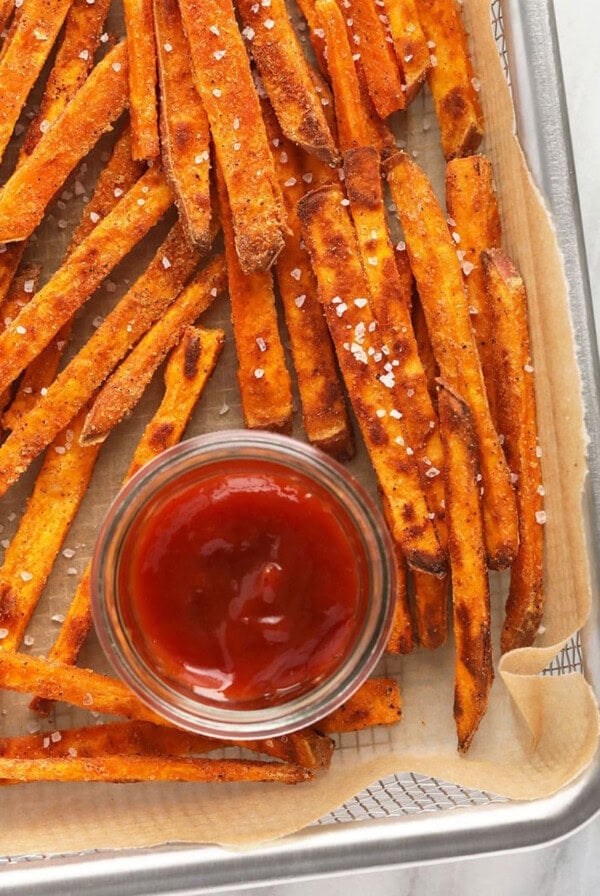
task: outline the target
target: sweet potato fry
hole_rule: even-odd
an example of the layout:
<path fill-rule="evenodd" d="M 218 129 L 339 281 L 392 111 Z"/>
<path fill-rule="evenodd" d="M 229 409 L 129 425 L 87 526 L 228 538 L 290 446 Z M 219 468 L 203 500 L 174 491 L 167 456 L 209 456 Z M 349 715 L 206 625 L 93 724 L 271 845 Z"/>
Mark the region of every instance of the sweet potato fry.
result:
<path fill-rule="evenodd" d="M 342 152 L 354 147 L 372 145 L 382 150 L 394 142 L 393 137 L 384 124 L 380 121 L 374 109 L 370 107 L 370 100 L 363 90 L 359 74 L 355 66 L 344 19 L 335 0 L 317 0 L 314 9 L 316 21 L 324 34 L 327 48 L 327 65 L 334 94 L 339 146 Z"/>
<path fill-rule="evenodd" d="M 475 334 L 492 419 L 497 428 L 497 403 L 496 394 L 499 378 L 494 365 L 492 323 L 486 295 L 486 287 L 480 256 L 482 251 L 501 246 L 501 227 L 498 206 L 493 185 L 493 176 L 491 162 L 481 155 L 454 159 L 448 162 L 446 170 L 446 204 L 453 228 L 460 236 L 458 247 L 462 260 L 461 264 L 467 287 L 472 324 Z"/>
<path fill-rule="evenodd" d="M 409 654 L 413 649 L 415 644 L 413 625 L 408 599 L 408 581 L 406 561 L 402 552 L 396 544 L 394 550 L 395 557 L 396 579 L 395 611 L 391 630 L 386 645 L 386 652 L 392 654 Z"/>
<path fill-rule="evenodd" d="M 392 537 L 403 549 L 409 565 L 439 574 L 445 570 L 445 559 L 422 489 L 413 449 L 408 443 L 400 413 L 396 413 L 397 387 L 392 359 L 386 361 L 390 349 L 382 343 L 370 302 L 368 285 L 360 262 L 356 237 L 348 211 L 342 204 L 343 194 L 339 186 L 323 186 L 307 195 L 298 204 L 298 211 L 329 328 L 337 354 L 339 366 L 382 492 L 389 503 Z"/>
<path fill-rule="evenodd" d="M 429 44 L 434 45 L 432 51 L 432 64 L 427 76 L 440 128 L 443 152 L 446 160 L 475 152 L 481 143 L 484 130 L 483 114 L 478 95 L 479 85 L 474 73 L 461 14 L 455 0 L 417 0 L 416 4 L 420 23 Z"/>
<path fill-rule="evenodd" d="M 444 486 L 440 474 L 443 464 L 443 451 L 436 414 L 429 395 L 426 376 L 419 355 L 409 310 L 410 294 L 407 295 L 400 278 L 388 230 L 380 172 L 380 162 L 378 152 L 370 146 L 347 152 L 344 157 L 345 184 L 365 274 L 368 283 L 374 312 L 377 319 L 382 340 L 387 344 L 398 364 L 395 368 L 397 408 L 401 415 L 409 444 L 414 451 L 429 509 L 434 513 L 441 545 L 445 548 L 444 503 Z"/>
<path fill-rule="evenodd" d="M 339 162 L 339 154 L 325 116 L 321 99 L 315 89 L 309 66 L 305 58 L 299 41 L 289 19 L 284 0 L 271 0 L 267 7 L 250 0 L 237 0 L 237 8 L 245 26 L 244 33 L 263 84 L 284 134 L 290 140 L 329 164 Z"/>
<path fill-rule="evenodd" d="M 440 422 L 446 455 L 445 474 L 453 602 L 454 631 L 456 646 L 454 715 L 457 729 L 459 752 L 466 752 L 486 710 L 493 674 L 490 622 L 490 600 L 479 493 L 477 440 L 473 420 L 467 404 L 447 387 L 443 385 L 439 397 Z"/>
<path fill-rule="evenodd" d="M 99 0 L 92 7 L 84 0 L 75 0 L 66 18 L 65 33 L 47 82 L 38 115 L 31 122 L 20 151 L 17 166 L 30 154 L 50 125 L 54 123 L 81 85 L 93 63 L 93 55 L 110 0 Z M 26 245 L 25 241 L 4 247 L 5 251 L 0 254 L 0 303 L 18 266 Z M 9 0 L 10 6 L 14 0 Z"/>
<path fill-rule="evenodd" d="M 24 471 L 31 462 L 59 431 L 65 427 L 124 356 L 162 313 L 177 294 L 196 266 L 199 256 L 189 247 L 181 226 L 176 224 L 148 267 L 79 352 L 63 370 L 48 390 L 16 427 L 0 449 L 0 491 L 4 492 Z M 168 259 L 171 265 L 165 268 L 164 259 Z"/>
<path fill-rule="evenodd" d="M 53 67 L 48 78 L 38 113 L 32 121 L 20 151 L 20 159 L 30 155 L 44 133 L 60 116 L 69 102 L 83 84 L 93 65 L 94 57 L 111 0 L 97 0 L 91 5 L 85 0 L 74 0 L 65 20 L 64 35 L 56 56 Z"/>
<path fill-rule="evenodd" d="M 169 725 L 163 719 L 149 709 L 119 680 L 88 670 L 16 652 L 0 651 L 0 687 L 23 693 L 36 693 L 46 699 L 63 701 L 88 710 L 122 717 L 128 719 L 152 722 L 156 724 Z"/>
<path fill-rule="evenodd" d="M 82 445 L 100 444 L 106 439 L 111 431 L 136 405 L 152 378 L 154 373 L 172 347 L 179 342 L 185 330 L 212 302 L 226 287 L 226 275 L 224 270 L 220 270 L 220 276 L 215 276 L 215 266 L 208 266 L 185 288 L 163 315 L 143 337 L 100 390 L 88 415 L 81 434 Z M 189 347 L 190 355 L 187 363 L 184 367 L 184 379 L 192 380 L 197 372 L 197 365 L 201 344 L 192 342 Z"/>
<path fill-rule="evenodd" d="M 281 295 L 301 401 L 303 423 L 308 441 L 340 459 L 349 459 L 354 453 L 352 430 L 346 407 L 344 394 L 329 334 L 317 293 L 317 285 L 306 250 L 302 245 L 302 234 L 296 206 L 312 178 L 305 176 L 299 150 L 283 137 L 271 108 L 265 103 L 263 107 L 263 115 L 273 150 L 273 157 L 286 204 L 290 232 L 286 238 L 286 244 L 276 263 L 275 269 L 279 291 Z"/>
<path fill-rule="evenodd" d="M 193 410 L 214 370 L 222 349 L 224 338 L 224 331 L 187 326 L 179 344 L 173 351 L 165 369 L 165 392 L 162 402 L 147 427 L 137 447 L 126 477 L 128 479 L 146 463 L 158 454 L 180 440 Z"/>
<path fill-rule="evenodd" d="M 332 739 L 316 731 L 310 729 L 306 729 L 278 738 L 273 738 L 261 741 L 237 741 L 238 745 L 257 753 L 263 753 L 300 766 L 307 769 L 315 769 L 326 768 L 330 766 L 334 747 L 334 743 Z"/>
<path fill-rule="evenodd" d="M 0 257 L 0 303 L 3 302 L 10 288 L 14 276 L 21 261 L 26 244 L 23 242 L 7 245 L 1 244 Z"/>
<path fill-rule="evenodd" d="M 345 182 L 363 263 L 381 336 L 399 362 L 394 373 L 399 385 L 396 411 L 401 413 L 409 443 L 413 448 L 429 510 L 434 513 L 440 543 L 445 549 L 447 537 L 444 504 L 443 466 L 444 458 L 437 417 L 430 396 L 426 374 L 421 361 L 409 311 L 411 298 L 412 276 L 408 267 L 400 277 L 397 258 L 391 245 L 386 219 L 378 153 L 372 148 L 361 148 L 347 152 L 344 158 Z M 415 571 L 414 616 L 420 642 L 425 647 L 436 648 L 446 641 L 448 627 L 447 598 L 447 581 Z"/>
<path fill-rule="evenodd" d="M 147 462 L 180 440 L 196 403 L 213 371 L 221 351 L 224 335 L 221 330 L 200 330 L 188 326 L 181 343 L 172 353 L 165 370 L 165 395 L 156 413 L 144 431 L 124 480 L 124 484 Z M 90 563 L 88 563 L 68 610 L 58 636 L 49 653 L 49 659 L 74 664 L 91 627 Z M 31 709 L 46 715 L 50 709 L 49 703 L 38 697 L 32 701 Z M 214 268 L 220 266 L 220 276 L 224 278 L 223 266 L 218 258 L 209 263 Z"/>
<path fill-rule="evenodd" d="M 231 782 L 249 781 L 294 784 L 309 780 L 314 776 L 310 771 L 297 766 L 276 762 L 264 762 L 257 760 L 176 758 L 159 756 L 150 757 L 138 756 L 100 756 L 93 758 L 7 759 L 0 757 L 0 778 L 23 782 L 38 781 L 100 781 L 118 783 L 145 781 L 176 781 Z"/>
<path fill-rule="evenodd" d="M 422 647 L 429 649 L 435 649 L 441 646 L 446 642 L 448 634 L 448 576 L 437 577 L 415 570 L 412 577 L 413 589 L 414 612 L 418 641 Z"/>
<path fill-rule="evenodd" d="M 96 67 L 68 105 L 56 126 L 45 133 L 30 156 L 26 158 L 0 191 L 0 241 L 9 242 L 27 239 L 41 220 L 47 205 L 81 158 L 94 146 L 102 134 L 108 131 L 125 108 L 127 97 L 127 72 L 126 43 L 120 43 Z"/>
<path fill-rule="evenodd" d="M 31 299 L 36 290 L 41 270 L 41 265 L 26 264 L 21 267 L 11 283 L 5 298 L 0 305 L 0 332 L 4 332 L 25 306 Z"/>
<path fill-rule="evenodd" d="M 412 304 L 411 316 L 420 358 L 427 377 L 428 388 L 433 406 L 437 411 L 437 389 L 436 380 L 439 375 L 439 370 L 427 328 L 427 323 L 421 302 L 417 292 Z"/>
<path fill-rule="evenodd" d="M 157 62 L 152 0 L 123 0 L 123 6 L 126 31 L 128 38 L 129 103 L 132 137 L 132 150 L 133 158 L 139 160 L 150 160 L 156 158 L 160 151 L 158 130 L 157 91 Z"/>
<path fill-rule="evenodd" d="M 14 9 L 14 0 L 0 0 L 0 33 L 4 30 L 9 20 Z"/>
<path fill-rule="evenodd" d="M 0 626 L 7 631 L 6 637 L 0 641 L 0 650 L 14 650 L 18 649 L 30 619 L 37 604 L 56 558 L 87 489 L 97 457 L 99 448 L 82 448 L 78 441 L 85 416 L 85 408 L 65 431 L 59 434 L 48 449 L 28 503 L 17 530 L 8 547 L 0 571 Z"/>
<path fill-rule="evenodd" d="M 238 381 L 245 424 L 248 428 L 267 429 L 279 432 L 290 432 L 292 419 L 292 400 L 291 383 L 279 334 L 272 273 L 267 271 L 247 275 L 241 269 L 235 249 L 231 211 L 224 180 L 218 167 L 217 172 L 219 200 L 226 255 L 232 320 L 238 360 Z"/>
<path fill-rule="evenodd" d="M 441 375 L 446 383 L 465 398 L 473 417 L 478 439 L 483 491 L 483 507 L 488 563 L 494 569 L 504 568 L 512 562 L 516 554 L 518 539 L 515 496 L 511 485 L 509 471 L 490 414 L 475 340 L 470 321 L 467 296 L 456 252 L 456 245 L 449 233 L 444 214 L 423 171 L 404 153 L 397 153 L 387 161 L 389 184 L 403 229 L 412 268 L 427 321 L 428 329 Z"/>
<path fill-rule="evenodd" d="M 297 4 L 308 25 L 310 40 L 320 72 L 324 77 L 328 77 L 327 54 L 325 38 L 322 32 L 315 8 L 316 0 L 297 0 Z"/>
<path fill-rule="evenodd" d="M 222 747 L 224 742 L 177 729 L 141 721 L 113 722 L 58 731 L 0 738 L 0 757 L 27 759 L 69 757 L 90 758 L 103 755 L 164 755 L 177 756 L 202 754 Z"/>
<path fill-rule="evenodd" d="M 516 479 L 516 492 L 519 521 L 519 549 L 511 570 L 510 586 L 501 641 L 502 652 L 532 644 L 543 616 L 543 525 L 545 518 L 542 481 L 537 432 L 535 388 L 528 330 L 527 298 L 523 280 L 508 257 L 500 249 L 492 249 L 482 255 L 493 327 L 495 360 L 498 373 L 498 416 L 500 428 L 505 437 L 504 448 L 510 468 Z"/>
<path fill-rule="evenodd" d="M 356 731 L 377 725 L 391 725 L 396 724 L 400 721 L 402 714 L 402 704 L 399 686 L 396 680 L 391 678 L 376 678 L 367 680 L 344 704 L 314 726 L 319 732 L 326 733 Z"/>
<path fill-rule="evenodd" d="M 268 270 L 283 247 L 285 226 L 285 213 L 260 112 L 260 107 L 242 37 L 238 29 L 231 0 L 179 0 L 184 27 L 191 49 L 192 70 L 195 83 L 207 113 L 219 163 L 222 168 L 231 206 L 236 249 L 242 271 L 248 273 Z"/>
<path fill-rule="evenodd" d="M 156 37 L 160 92 L 160 133 L 162 157 L 167 175 L 175 193 L 180 217 L 191 241 L 197 243 L 202 251 L 208 251 L 211 241 L 210 148 L 210 134 L 207 116 L 193 81 L 188 46 L 176 0 L 154 0 L 154 21 Z"/>
<path fill-rule="evenodd" d="M 50 341 L 58 331 L 84 303 L 112 269 L 143 237 L 160 219 L 172 202 L 172 194 L 158 165 L 147 172 L 114 209 L 90 234 L 9 326 L 0 337 L 0 390 L 4 389 Z"/>
<path fill-rule="evenodd" d="M 402 74 L 405 99 L 407 105 L 412 101 L 426 78 L 431 65 L 430 52 L 427 45 L 427 41 L 420 24 L 415 0 L 384 0 L 384 6 L 392 39 Z"/>
<path fill-rule="evenodd" d="M 368 91 L 376 111 L 381 119 L 385 119 L 394 112 L 404 108 L 406 103 L 398 62 L 393 47 L 387 39 L 388 35 L 386 28 L 380 17 L 381 13 L 372 0 L 338 0 L 338 5 L 345 16 L 347 25 L 351 34 L 355 53 L 359 56 L 365 75 Z"/>
<path fill-rule="evenodd" d="M 58 757 L 89 758 L 105 755 L 181 756 L 200 755 L 222 748 L 226 742 L 174 728 L 141 721 L 129 721 L 62 730 L 46 734 L 23 735 L 0 739 L 0 757 L 29 759 Z M 310 729 L 265 741 L 240 741 L 235 743 L 255 753 L 262 753 L 308 769 L 324 768 L 329 766 L 334 744 L 330 738 Z"/>
<path fill-rule="evenodd" d="M 131 153 L 130 133 L 127 127 L 118 139 L 106 167 L 100 173 L 93 195 L 85 207 L 80 222 L 73 234 L 67 254 L 67 258 L 91 232 L 98 221 L 106 216 L 129 190 L 143 173 L 144 167 L 142 162 L 132 160 Z M 5 428 L 14 429 L 18 422 L 33 406 L 37 401 L 42 389 L 47 389 L 55 378 L 59 364 L 69 340 L 73 321 L 68 321 L 45 348 L 28 366 L 21 379 L 15 396 L 9 408 L 5 411 L 2 421 Z"/>
<path fill-rule="evenodd" d="M 15 26 L 3 51 L 0 61 L 0 96 L 2 100 L 0 112 L 0 161 L 1 161 L 24 104 L 49 55 L 73 0 L 55 0 L 51 3 L 41 0 L 29 0 L 20 10 Z"/>
<path fill-rule="evenodd" d="M 19 313 L 24 306 L 30 301 L 37 287 L 41 270 L 40 265 L 23 265 L 10 284 L 6 296 L 0 305 L 0 333 L 4 332 L 6 328 Z M 12 390 L 8 385 L 0 395 L 0 410 L 4 409 L 10 401 Z"/>

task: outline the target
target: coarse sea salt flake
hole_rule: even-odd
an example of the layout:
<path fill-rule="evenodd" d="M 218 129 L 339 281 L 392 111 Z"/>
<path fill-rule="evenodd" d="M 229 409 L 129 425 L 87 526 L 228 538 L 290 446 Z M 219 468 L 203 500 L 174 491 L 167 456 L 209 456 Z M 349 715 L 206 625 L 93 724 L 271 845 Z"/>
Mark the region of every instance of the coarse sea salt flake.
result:
<path fill-rule="evenodd" d="M 264 376 L 264 369 L 260 368 L 255 368 L 254 373 L 255 378 L 260 379 Z"/>
<path fill-rule="evenodd" d="M 304 305 L 306 298 L 306 294 L 302 294 L 302 295 L 297 296 L 294 301 L 295 301 L 295 305 L 299 308 L 300 308 Z"/>
<path fill-rule="evenodd" d="M 25 582 L 31 581 L 33 579 L 33 575 L 28 571 L 21 571 L 20 575 L 21 579 Z"/>
<path fill-rule="evenodd" d="M 8 629 L 3 627 L 4 628 L 0 628 L 0 640 L 3 640 L 8 637 L 9 631 Z"/>
<path fill-rule="evenodd" d="M 538 524 L 543 525 L 545 524 L 547 520 L 547 516 L 546 512 L 542 510 L 543 511 L 537 511 L 535 515 L 536 521 Z"/>

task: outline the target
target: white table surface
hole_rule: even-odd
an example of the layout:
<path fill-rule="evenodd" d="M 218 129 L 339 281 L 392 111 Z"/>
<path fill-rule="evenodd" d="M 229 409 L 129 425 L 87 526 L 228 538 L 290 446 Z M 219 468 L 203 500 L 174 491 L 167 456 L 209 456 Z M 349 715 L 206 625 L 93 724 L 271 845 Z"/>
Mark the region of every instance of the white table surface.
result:
<path fill-rule="evenodd" d="M 600 816 L 584 828 L 559 844 L 533 850 L 389 871 L 346 876 L 332 879 L 244 890 L 253 896 L 363 896 L 368 890 L 376 896 L 490 896 L 593 896 L 600 893 Z M 557 18 L 561 52 L 592 291 L 597 327 L 600 332 L 600 0 L 554 0 Z"/>

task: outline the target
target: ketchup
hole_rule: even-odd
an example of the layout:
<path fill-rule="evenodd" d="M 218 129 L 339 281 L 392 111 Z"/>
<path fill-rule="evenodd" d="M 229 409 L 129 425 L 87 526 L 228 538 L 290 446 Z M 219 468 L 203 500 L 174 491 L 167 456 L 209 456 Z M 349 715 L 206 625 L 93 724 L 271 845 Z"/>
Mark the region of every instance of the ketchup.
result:
<path fill-rule="evenodd" d="M 200 479 L 189 474 L 152 502 L 127 535 L 119 565 L 119 583 L 125 622 L 136 649 L 161 675 L 189 689 L 208 702 L 255 709 L 300 696 L 334 671 L 348 654 L 364 619 L 368 589 L 365 551 L 349 517 L 324 488 L 307 479 L 266 462 L 227 463 Z"/>

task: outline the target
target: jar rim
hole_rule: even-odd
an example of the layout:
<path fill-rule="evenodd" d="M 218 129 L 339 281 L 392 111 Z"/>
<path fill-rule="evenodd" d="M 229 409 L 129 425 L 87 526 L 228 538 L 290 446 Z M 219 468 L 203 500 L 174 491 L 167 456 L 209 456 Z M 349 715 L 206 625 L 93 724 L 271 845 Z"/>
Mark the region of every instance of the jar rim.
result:
<path fill-rule="evenodd" d="M 110 507 L 101 527 L 91 565 L 91 591 L 92 615 L 101 646 L 119 676 L 142 702 L 171 723 L 195 732 L 224 739 L 251 739 L 278 736 L 315 724 L 348 699 L 373 670 L 385 647 L 393 618 L 396 581 L 393 544 L 378 507 L 366 490 L 343 465 L 320 450 L 291 437 L 262 431 L 224 430 L 190 438 L 167 450 L 140 469 L 123 488 Z M 135 648 L 125 626 L 120 608 L 117 580 L 118 563 L 125 537 L 142 508 L 188 472 L 212 468 L 220 461 L 264 461 L 282 468 L 299 472 L 325 489 L 354 525 L 363 545 L 368 569 L 367 599 L 363 621 L 346 656 L 330 675 L 305 692 L 288 700 L 261 708 L 241 709 L 207 703 L 188 690 L 177 688 L 153 669 Z"/>

